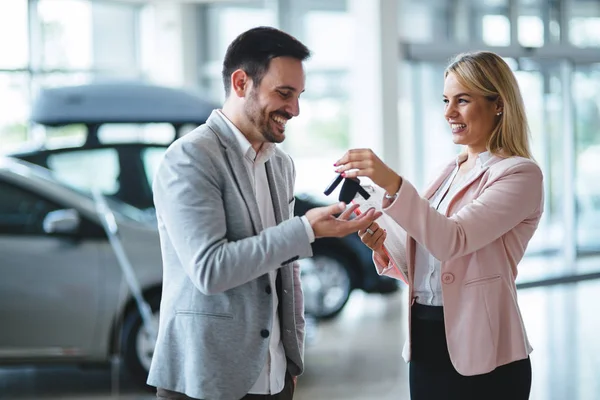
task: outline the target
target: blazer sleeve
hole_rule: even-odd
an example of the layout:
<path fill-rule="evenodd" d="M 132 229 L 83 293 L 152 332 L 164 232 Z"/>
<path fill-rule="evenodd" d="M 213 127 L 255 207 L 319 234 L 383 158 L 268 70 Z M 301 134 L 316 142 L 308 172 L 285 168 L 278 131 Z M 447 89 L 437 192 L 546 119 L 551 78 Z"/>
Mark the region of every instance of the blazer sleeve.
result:
<path fill-rule="evenodd" d="M 422 245 L 438 260 L 445 261 L 466 255 L 476 251 L 497 239 L 542 208 L 543 190 L 543 178 L 540 168 L 534 162 L 523 162 L 507 168 L 501 176 L 491 182 L 473 202 L 463 207 L 454 215 L 447 217 L 431 207 L 429 202 L 420 196 L 412 184 L 404 179 L 396 199 L 384 211 L 406 230 L 409 235 Z"/>
<path fill-rule="evenodd" d="M 264 230 L 257 235 L 234 241 L 227 241 L 225 205 L 217 176 L 215 163 L 210 160 L 211 153 L 194 142 L 175 142 L 166 153 L 153 183 L 154 199 L 159 223 L 166 232 L 171 245 L 186 273 L 197 288 L 204 294 L 216 294 L 244 284 L 287 263 L 292 259 L 308 257 L 312 255 L 310 246 L 304 226 L 300 218 L 294 218 Z"/>
<path fill-rule="evenodd" d="M 390 256 L 387 265 L 385 262 L 377 253 L 373 252 L 373 262 L 375 266 L 376 270 L 379 275 L 384 275 L 395 279 L 400 280 L 408 284 L 408 273 L 407 269 L 403 269 L 395 264 Z"/>

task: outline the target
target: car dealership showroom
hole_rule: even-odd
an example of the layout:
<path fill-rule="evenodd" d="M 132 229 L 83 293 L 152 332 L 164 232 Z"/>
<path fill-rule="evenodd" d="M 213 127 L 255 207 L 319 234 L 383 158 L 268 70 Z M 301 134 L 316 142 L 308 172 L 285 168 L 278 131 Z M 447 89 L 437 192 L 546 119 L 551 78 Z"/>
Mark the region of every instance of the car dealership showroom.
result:
<path fill-rule="evenodd" d="M 469 399 L 600 400 L 600 280 L 600 0 L 0 0 L 0 399 L 176 399 L 419 400 Z M 425 353 L 435 353 L 438 326 L 447 375 Z M 515 387 L 523 380 L 526 394 L 502 395 L 493 387 Z M 526 361 L 528 371 L 507 368 Z M 293 52 L 307 47 L 309 57 Z M 340 200 L 347 208 L 332 208 Z"/>

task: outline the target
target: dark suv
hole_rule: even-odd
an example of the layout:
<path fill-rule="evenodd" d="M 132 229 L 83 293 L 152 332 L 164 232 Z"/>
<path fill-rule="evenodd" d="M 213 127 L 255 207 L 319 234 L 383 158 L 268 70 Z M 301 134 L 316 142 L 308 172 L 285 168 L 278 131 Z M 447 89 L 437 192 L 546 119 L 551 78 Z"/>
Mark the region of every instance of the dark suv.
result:
<path fill-rule="evenodd" d="M 98 189 L 108 196 L 112 196 L 141 209 L 148 210 L 149 219 L 154 215 L 151 182 L 165 150 L 171 142 L 194 127 L 203 123 L 215 106 L 192 94 L 178 90 L 139 83 L 95 84 L 82 86 L 48 89 L 42 92 L 34 104 L 32 122 L 50 130 L 76 126 L 85 131 L 85 141 L 77 145 L 52 148 L 38 147 L 30 151 L 15 152 L 10 155 L 50 169 L 59 178 L 74 186 L 89 189 Z M 306 313 L 318 318 L 331 318 L 342 310 L 353 289 L 360 289 L 369 293 L 393 293 L 399 288 L 395 280 L 377 275 L 372 260 L 371 252 L 360 240 L 356 233 L 340 239 L 328 238 L 317 239 L 313 245 L 314 257 L 301 261 Z M 295 214 L 302 215 L 310 208 L 323 205 L 306 195 L 297 195 Z M 137 133 L 138 140 L 131 140 Z M 128 140 L 122 140 L 127 133 Z"/>

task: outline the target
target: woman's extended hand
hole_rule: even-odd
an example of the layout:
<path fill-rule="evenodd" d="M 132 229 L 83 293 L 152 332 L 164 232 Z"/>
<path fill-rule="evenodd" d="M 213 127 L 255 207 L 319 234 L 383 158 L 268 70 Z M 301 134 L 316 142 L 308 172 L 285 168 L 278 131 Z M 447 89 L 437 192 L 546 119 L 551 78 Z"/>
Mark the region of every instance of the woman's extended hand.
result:
<path fill-rule="evenodd" d="M 375 221 L 366 228 L 366 229 L 358 231 L 358 234 L 364 244 L 372 250 L 377 253 L 385 253 L 383 247 L 384 242 L 386 238 L 386 234 L 385 230 L 380 227 Z"/>
<path fill-rule="evenodd" d="M 399 189 L 403 179 L 390 168 L 370 149 L 353 149 L 346 152 L 343 157 L 334 164 L 337 173 L 343 173 L 343 177 L 352 178 L 363 176 L 368 177 L 376 184 L 384 189 L 389 194 L 395 194 Z"/>

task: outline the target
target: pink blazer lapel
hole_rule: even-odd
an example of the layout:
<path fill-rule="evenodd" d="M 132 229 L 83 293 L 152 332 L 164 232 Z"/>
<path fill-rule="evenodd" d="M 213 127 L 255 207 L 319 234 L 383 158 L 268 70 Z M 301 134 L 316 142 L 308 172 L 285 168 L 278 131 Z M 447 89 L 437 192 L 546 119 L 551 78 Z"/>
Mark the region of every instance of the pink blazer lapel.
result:
<path fill-rule="evenodd" d="M 501 161 L 505 158 L 493 155 L 485 164 L 480 170 L 461 185 L 454 193 L 449 202 L 445 215 L 448 216 L 451 211 L 454 204 L 463 194 L 466 188 L 467 188 L 483 174 L 493 165 L 500 161 Z"/>

